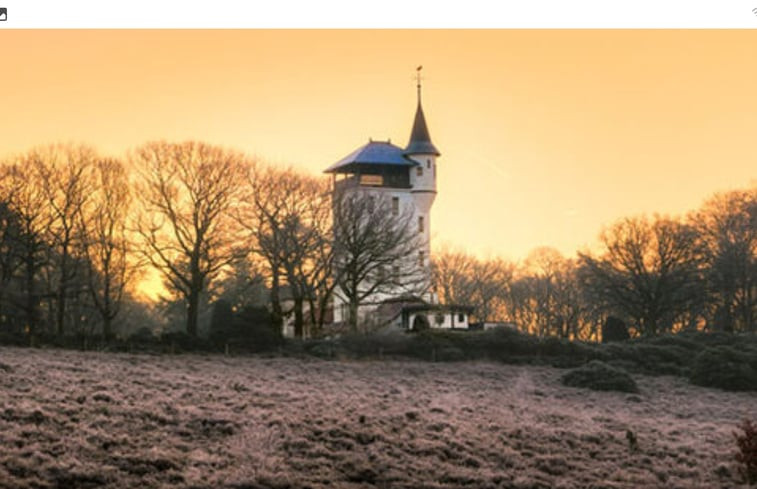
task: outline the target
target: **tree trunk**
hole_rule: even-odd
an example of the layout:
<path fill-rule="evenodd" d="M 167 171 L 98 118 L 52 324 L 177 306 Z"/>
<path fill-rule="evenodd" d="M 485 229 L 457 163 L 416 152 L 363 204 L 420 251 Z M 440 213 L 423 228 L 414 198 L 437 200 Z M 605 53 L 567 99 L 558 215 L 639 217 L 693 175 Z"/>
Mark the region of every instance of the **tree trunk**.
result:
<path fill-rule="evenodd" d="M 56 330 L 58 336 L 62 336 L 64 333 L 65 309 L 66 305 L 66 288 L 64 283 L 60 283 L 57 295 L 56 322 Z"/>
<path fill-rule="evenodd" d="M 66 296 L 68 281 L 68 252 L 67 247 L 64 247 L 61 257 L 60 282 L 58 288 L 57 299 L 56 322 L 57 335 L 61 337 L 64 333 L 65 312 L 66 302 Z"/>
<path fill-rule="evenodd" d="M 111 340 L 112 336 L 112 319 L 108 313 L 103 316 L 103 334 L 104 340 L 107 344 Z"/>
<path fill-rule="evenodd" d="M 187 298 L 188 302 L 187 311 L 187 333 L 193 337 L 197 337 L 198 329 L 199 298 L 199 292 L 196 288 L 192 288 Z"/>
<path fill-rule="evenodd" d="M 27 332 L 31 338 L 36 334 L 36 308 L 37 306 L 35 297 L 34 276 L 34 271 L 33 258 L 30 260 L 27 259 L 26 266 L 26 319 Z"/>
<path fill-rule="evenodd" d="M 275 270 L 272 274 L 272 280 L 270 297 L 271 301 L 271 309 L 272 307 L 271 315 L 272 321 L 275 327 L 280 331 L 281 331 L 283 324 L 283 314 L 280 301 L 279 292 L 279 274 Z"/>
<path fill-rule="evenodd" d="M 359 305 L 357 300 L 351 298 L 349 304 L 349 313 L 348 320 L 350 328 L 353 332 L 357 332 L 358 326 L 358 307 Z"/>
<path fill-rule="evenodd" d="M 295 296 L 294 299 L 294 313 L 295 315 L 294 332 L 296 338 L 303 338 L 304 323 L 303 306 L 303 301 L 302 297 Z"/>

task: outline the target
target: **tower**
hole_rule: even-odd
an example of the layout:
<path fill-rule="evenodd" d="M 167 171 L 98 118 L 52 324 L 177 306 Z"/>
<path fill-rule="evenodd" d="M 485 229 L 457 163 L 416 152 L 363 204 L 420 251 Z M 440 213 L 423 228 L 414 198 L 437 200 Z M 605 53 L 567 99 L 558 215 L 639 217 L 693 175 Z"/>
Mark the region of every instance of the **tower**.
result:
<path fill-rule="evenodd" d="M 437 171 L 436 160 L 441 154 L 431 140 L 421 102 L 421 89 L 420 68 L 419 66 L 417 82 L 417 107 L 409 141 L 403 152 L 404 156 L 417 164 L 411 171 L 410 180 L 412 197 L 414 204 L 419 231 L 423 234 L 422 241 L 423 245 L 419 251 L 419 261 L 429 274 L 429 284 L 430 282 L 430 212 L 437 193 L 436 186 Z"/>
<path fill-rule="evenodd" d="M 431 141 L 421 102 L 420 76 L 418 76 L 417 91 L 418 95 L 417 106 L 409 141 L 405 149 L 386 141 L 370 141 L 326 169 L 325 173 L 333 174 L 333 189 L 334 193 L 357 192 L 378 196 L 391 202 L 391 213 L 404 216 L 409 212 L 411 220 L 411 232 L 418 234 L 417 247 L 413 255 L 406 255 L 408 259 L 417 260 L 419 271 L 413 265 L 413 283 L 424 283 L 426 290 L 431 283 L 430 252 L 430 211 L 436 195 L 436 161 L 440 153 Z M 399 282 L 396 287 L 392 284 L 392 290 L 385 290 L 374 296 L 370 304 L 361 307 L 361 316 L 382 302 L 408 295 L 408 289 Z M 341 322 L 346 318 L 345 303 L 335 293 L 334 306 L 334 322 Z M 428 302 L 435 302 L 432 294 L 427 294 L 422 298 Z M 379 273 L 392 273 L 391 269 Z"/>

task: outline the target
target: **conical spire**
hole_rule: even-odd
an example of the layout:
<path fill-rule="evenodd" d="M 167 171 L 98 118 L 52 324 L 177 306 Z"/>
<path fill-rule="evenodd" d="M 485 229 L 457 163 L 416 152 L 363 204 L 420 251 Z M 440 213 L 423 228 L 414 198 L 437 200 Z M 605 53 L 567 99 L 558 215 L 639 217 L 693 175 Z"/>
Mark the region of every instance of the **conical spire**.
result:
<path fill-rule="evenodd" d="M 419 154 L 431 154 L 439 156 L 440 154 L 436 147 L 432 144 L 421 103 L 421 88 L 420 77 L 419 75 L 417 80 L 418 98 L 418 102 L 413 127 L 411 133 L 410 140 L 404 152 L 406 155 Z M 419 67 L 418 72 L 420 71 L 421 67 Z"/>

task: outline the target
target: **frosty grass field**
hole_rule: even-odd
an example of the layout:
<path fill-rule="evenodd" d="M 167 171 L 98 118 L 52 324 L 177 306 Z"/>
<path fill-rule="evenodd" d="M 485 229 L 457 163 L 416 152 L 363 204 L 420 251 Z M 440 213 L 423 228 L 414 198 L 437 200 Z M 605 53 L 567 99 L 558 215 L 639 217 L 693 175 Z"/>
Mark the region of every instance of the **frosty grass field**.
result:
<path fill-rule="evenodd" d="M 558 381 L 564 370 L 479 362 L 441 364 L 404 361 L 326 361 L 311 359 L 185 355 L 159 356 L 0 348 L 0 488 L 292 487 L 505 488 L 742 488 L 734 460 L 733 432 L 740 419 L 757 416 L 756 393 L 730 393 L 692 386 L 682 378 L 635 376 L 642 393 L 635 395 L 567 388 Z M 637 436 L 638 450 L 629 448 L 627 429 Z"/>

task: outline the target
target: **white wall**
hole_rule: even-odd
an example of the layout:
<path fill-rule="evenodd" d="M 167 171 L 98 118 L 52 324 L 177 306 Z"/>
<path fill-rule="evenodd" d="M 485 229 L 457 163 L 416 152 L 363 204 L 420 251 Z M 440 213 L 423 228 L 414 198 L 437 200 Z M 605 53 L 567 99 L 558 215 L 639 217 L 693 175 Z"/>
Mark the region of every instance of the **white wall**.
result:
<path fill-rule="evenodd" d="M 432 155 L 415 155 L 411 158 L 423 167 L 422 175 L 418 176 L 416 167 L 410 168 L 410 177 L 411 189 L 405 189 L 381 187 L 355 187 L 353 191 L 368 192 L 382 196 L 388 200 L 390 205 L 393 196 L 399 198 L 399 213 L 408 212 L 412 214 L 411 228 L 412 232 L 418 232 L 419 222 L 418 216 L 423 216 L 423 227 L 418 251 L 423 251 L 424 261 L 424 271 L 427 277 L 427 282 L 430 286 L 430 270 L 431 248 L 430 244 L 431 228 L 431 220 L 430 211 L 436 195 L 436 157 Z M 334 300 L 334 322 L 347 321 L 348 312 L 344 306 L 344 302 L 336 292 Z M 388 294 L 375 294 L 370 301 L 376 303 L 398 296 L 405 291 L 399 290 Z M 375 309 L 375 306 L 367 305 L 358 312 L 361 317 Z M 423 297 L 430 302 L 433 302 L 432 297 Z M 419 252 L 414 259 L 419 260 Z M 465 326 L 467 329 L 467 317 Z"/>
<path fill-rule="evenodd" d="M 459 321 L 458 313 L 453 313 L 446 311 L 442 313 L 443 315 L 443 319 L 442 323 L 437 323 L 437 313 L 433 312 L 428 313 L 422 312 L 410 314 L 409 319 L 408 326 L 411 330 L 416 316 L 421 315 L 426 316 L 432 329 L 468 329 L 469 325 L 467 312 L 463 314 L 463 321 Z"/>

